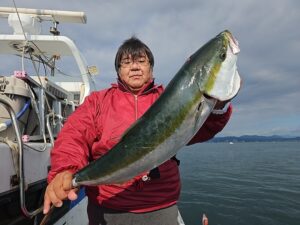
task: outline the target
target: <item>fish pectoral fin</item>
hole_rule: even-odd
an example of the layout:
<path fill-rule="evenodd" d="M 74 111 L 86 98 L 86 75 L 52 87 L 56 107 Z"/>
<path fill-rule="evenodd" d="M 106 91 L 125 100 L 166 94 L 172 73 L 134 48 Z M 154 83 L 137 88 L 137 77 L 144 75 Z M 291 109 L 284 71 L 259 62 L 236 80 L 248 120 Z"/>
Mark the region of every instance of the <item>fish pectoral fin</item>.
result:
<path fill-rule="evenodd" d="M 195 132 L 197 132 L 202 126 L 212 111 L 217 101 L 216 99 L 203 97 L 202 101 L 199 104 L 197 108 L 197 111 L 195 117 Z"/>
<path fill-rule="evenodd" d="M 201 112 L 202 107 L 203 103 L 202 105 L 203 101 L 201 101 L 198 106 L 197 109 L 198 114 L 200 112 Z"/>

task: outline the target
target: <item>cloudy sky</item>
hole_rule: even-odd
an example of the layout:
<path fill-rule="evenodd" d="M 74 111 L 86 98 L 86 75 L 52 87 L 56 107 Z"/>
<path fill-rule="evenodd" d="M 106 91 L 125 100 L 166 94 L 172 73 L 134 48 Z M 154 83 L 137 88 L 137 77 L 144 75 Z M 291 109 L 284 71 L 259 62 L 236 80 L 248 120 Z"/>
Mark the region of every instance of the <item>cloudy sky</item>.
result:
<path fill-rule="evenodd" d="M 234 113 L 228 125 L 219 136 L 230 135 L 243 135 L 247 134 L 270 135 L 275 134 L 300 136 L 300 24 L 300 0 L 213 0 L 209 1 L 195 0 L 162 0 L 142 1 L 134 0 L 122 1 L 112 0 L 108 1 L 100 0 L 96 1 L 88 0 L 83 1 L 75 0 L 64 1 L 58 0 L 45 1 L 35 0 L 15 0 L 18 7 L 28 8 L 84 11 L 87 16 L 87 24 L 59 24 L 61 34 L 71 36 L 79 46 L 89 65 L 96 65 L 101 72 L 96 79 L 99 88 L 106 87 L 115 81 L 116 76 L 113 65 L 116 50 L 123 41 L 131 36 L 135 35 L 146 43 L 152 50 L 155 57 L 154 73 L 157 82 L 166 85 L 182 65 L 187 57 L 210 39 L 225 29 L 229 29 L 239 41 L 241 50 L 238 61 L 239 72 L 243 80 L 243 86 L 238 96 L 233 100 L 234 108 Z M 13 7 L 13 0 L 1 0 L 1 6 Z M 0 22 L 0 31 L 6 31 L 6 23 Z"/>

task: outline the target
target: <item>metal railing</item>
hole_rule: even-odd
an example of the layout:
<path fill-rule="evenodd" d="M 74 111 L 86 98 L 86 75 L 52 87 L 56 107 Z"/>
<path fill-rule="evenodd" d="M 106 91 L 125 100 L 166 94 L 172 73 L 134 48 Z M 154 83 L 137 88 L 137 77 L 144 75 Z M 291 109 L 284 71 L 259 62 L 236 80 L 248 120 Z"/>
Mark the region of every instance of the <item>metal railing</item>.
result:
<path fill-rule="evenodd" d="M 19 149 L 19 176 L 20 196 L 20 205 L 22 212 L 26 217 L 31 218 L 35 216 L 42 211 L 43 207 L 41 207 L 33 211 L 28 211 L 26 207 L 25 190 L 25 182 L 24 169 L 23 160 L 24 162 L 23 155 L 24 151 L 23 150 L 23 144 L 21 136 L 19 127 L 17 121 L 16 116 L 14 111 L 10 105 L 6 100 L 0 98 L 0 102 L 5 108 L 8 112 L 11 118 L 13 127 L 15 131 L 17 142 Z"/>

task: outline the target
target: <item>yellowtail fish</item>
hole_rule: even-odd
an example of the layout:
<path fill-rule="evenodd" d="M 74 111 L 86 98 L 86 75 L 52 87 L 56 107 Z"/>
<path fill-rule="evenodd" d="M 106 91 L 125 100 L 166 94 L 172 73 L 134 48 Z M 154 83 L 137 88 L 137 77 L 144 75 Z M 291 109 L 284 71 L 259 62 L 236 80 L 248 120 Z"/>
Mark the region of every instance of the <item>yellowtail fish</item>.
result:
<path fill-rule="evenodd" d="M 179 149 L 186 145 L 201 127 L 213 109 L 217 100 L 224 101 L 232 99 L 239 92 L 241 80 L 237 70 L 237 55 L 240 50 L 238 43 L 231 33 L 225 30 L 209 41 L 192 55 L 189 58 L 170 82 L 163 93 L 159 98 L 139 120 L 128 129 L 122 137 L 119 143 L 114 146 L 109 152 L 77 172 L 74 176 L 72 183 L 74 187 L 82 185 L 92 185 L 121 183 L 125 181 L 129 180 L 137 175 L 150 170 L 160 165 L 169 159 L 177 153 Z"/>

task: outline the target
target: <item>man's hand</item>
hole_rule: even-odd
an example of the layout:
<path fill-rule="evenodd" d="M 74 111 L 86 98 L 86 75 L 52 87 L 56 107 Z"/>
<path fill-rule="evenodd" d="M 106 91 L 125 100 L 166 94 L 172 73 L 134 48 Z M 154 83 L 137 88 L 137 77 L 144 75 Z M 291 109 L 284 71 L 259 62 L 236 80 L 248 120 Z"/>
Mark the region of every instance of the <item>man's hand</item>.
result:
<path fill-rule="evenodd" d="M 73 200 L 77 199 L 77 195 L 76 193 L 77 189 L 72 189 L 72 173 L 69 171 L 64 171 L 62 172 L 57 174 L 53 180 L 48 184 L 44 197 L 44 204 L 43 213 L 46 214 L 49 212 L 51 204 L 52 204 L 56 207 L 61 207 L 63 204 L 63 200 L 68 198 L 69 200 Z"/>

